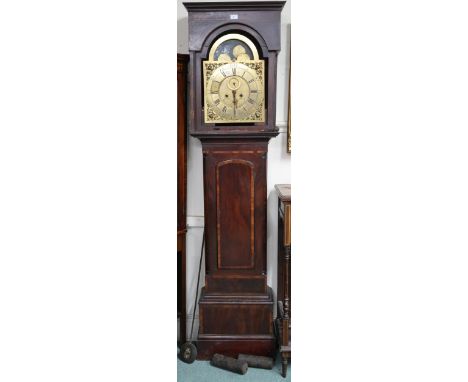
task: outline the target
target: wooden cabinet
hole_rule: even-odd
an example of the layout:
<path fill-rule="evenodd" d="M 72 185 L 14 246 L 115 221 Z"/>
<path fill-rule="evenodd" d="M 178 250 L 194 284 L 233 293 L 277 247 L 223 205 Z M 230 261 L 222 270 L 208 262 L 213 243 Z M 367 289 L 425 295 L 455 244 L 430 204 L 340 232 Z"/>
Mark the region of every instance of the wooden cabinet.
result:
<path fill-rule="evenodd" d="M 282 358 L 282 376 L 286 376 L 288 360 L 291 356 L 291 326 L 290 322 L 291 318 L 291 188 L 290 184 L 274 185 L 278 196 L 278 271 L 277 278 L 278 282 L 277 289 L 277 308 L 276 329 L 280 353 Z"/>
<path fill-rule="evenodd" d="M 186 100 L 187 88 L 187 73 L 188 55 L 177 54 L 177 59 L 177 299 L 178 317 L 180 324 L 180 341 L 182 344 L 186 342 L 186 203 L 187 155 L 187 104 Z"/>

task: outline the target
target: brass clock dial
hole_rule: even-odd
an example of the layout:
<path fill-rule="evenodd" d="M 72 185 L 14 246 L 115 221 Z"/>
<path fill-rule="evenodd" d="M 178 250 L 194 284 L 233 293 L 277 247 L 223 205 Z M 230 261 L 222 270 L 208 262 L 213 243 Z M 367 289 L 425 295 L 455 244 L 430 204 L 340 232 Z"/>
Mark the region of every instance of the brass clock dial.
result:
<path fill-rule="evenodd" d="M 208 61 L 203 61 L 204 91 L 204 107 L 205 123 L 242 123 L 265 122 L 264 99 L 264 61 L 259 59 L 259 54 L 254 44 L 247 37 L 240 34 L 227 34 L 218 39 L 210 49 Z"/>
<path fill-rule="evenodd" d="M 239 62 L 225 63 L 227 62 L 214 62 L 206 61 L 204 65 L 205 89 L 205 122 L 209 123 L 256 122 L 264 122 L 264 104 L 263 61 Z"/>

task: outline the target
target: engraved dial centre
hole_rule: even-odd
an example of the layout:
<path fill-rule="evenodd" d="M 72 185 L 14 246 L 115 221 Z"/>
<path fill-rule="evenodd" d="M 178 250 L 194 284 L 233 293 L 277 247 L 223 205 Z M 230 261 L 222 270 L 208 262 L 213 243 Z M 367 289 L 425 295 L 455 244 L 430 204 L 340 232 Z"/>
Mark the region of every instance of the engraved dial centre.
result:
<path fill-rule="evenodd" d="M 264 117 L 263 114 L 263 99 L 264 95 L 263 90 L 262 76 L 263 72 L 263 61 L 256 62 L 252 61 L 248 63 L 231 63 L 205 62 L 205 73 L 209 68 L 210 72 L 205 78 L 206 82 L 206 91 L 205 95 L 206 107 L 206 120 L 211 120 L 227 122 L 236 121 L 240 122 L 249 121 L 262 121 Z"/>
<path fill-rule="evenodd" d="M 246 80 L 236 76 L 234 76 L 225 79 L 220 85 L 219 90 L 219 96 L 222 100 L 223 104 L 231 108 L 236 109 L 243 106 L 246 98 L 249 94 L 249 87 Z"/>

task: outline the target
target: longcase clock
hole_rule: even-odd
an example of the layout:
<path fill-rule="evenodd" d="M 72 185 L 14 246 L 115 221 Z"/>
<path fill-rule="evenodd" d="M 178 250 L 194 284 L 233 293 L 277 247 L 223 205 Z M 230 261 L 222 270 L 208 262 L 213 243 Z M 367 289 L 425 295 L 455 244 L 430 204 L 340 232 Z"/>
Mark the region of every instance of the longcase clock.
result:
<path fill-rule="evenodd" d="M 275 341 L 273 327 L 273 293 L 267 282 L 267 157 L 269 140 L 279 134 L 276 125 L 276 81 L 277 55 L 280 50 L 281 11 L 285 1 L 249 2 L 207 2 L 183 3 L 188 11 L 190 66 L 189 126 L 191 135 L 200 139 L 202 144 L 203 160 L 206 259 L 205 264 L 205 283 L 199 303 L 198 359 L 209 359 L 215 352 L 235 356 L 241 353 L 275 356 Z"/>

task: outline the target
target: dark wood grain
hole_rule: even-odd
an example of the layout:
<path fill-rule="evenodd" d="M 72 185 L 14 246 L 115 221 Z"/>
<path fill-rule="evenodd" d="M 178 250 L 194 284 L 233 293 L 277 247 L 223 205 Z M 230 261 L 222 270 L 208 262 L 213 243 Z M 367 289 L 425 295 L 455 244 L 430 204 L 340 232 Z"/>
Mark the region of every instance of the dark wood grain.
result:
<path fill-rule="evenodd" d="M 205 43 L 209 34 L 213 31 L 217 31 L 222 25 L 230 24 L 230 29 L 235 30 L 236 26 L 231 26 L 231 24 L 247 25 L 257 32 L 265 42 L 269 50 L 280 50 L 280 29 L 275 26 L 280 24 L 281 11 L 286 1 L 270 1 L 266 2 L 225 2 L 211 3 L 208 7 L 206 3 L 184 3 L 189 15 L 189 27 L 194 28 L 189 33 L 189 50 L 201 50 L 201 46 Z M 235 23 L 230 17 L 234 13 L 239 17 Z"/>
<path fill-rule="evenodd" d="M 281 11 L 284 6 L 285 1 L 246 1 L 242 2 L 238 1 L 233 1 L 231 2 L 227 1 L 225 2 L 214 2 L 209 5 L 209 9 L 213 11 L 220 10 L 238 11 L 241 10 L 277 10 Z M 184 5 L 189 11 L 194 12 L 198 11 L 205 12 L 207 8 L 207 2 L 183 2 Z"/>
<path fill-rule="evenodd" d="M 252 294 L 229 295 L 223 294 L 207 294 L 204 287 L 200 301 L 200 326 L 198 340 L 198 359 L 208 359 L 216 352 L 235 357 L 241 353 L 269 356 L 274 358 L 275 350 L 275 338 L 273 328 L 273 297 L 272 290 L 268 287 L 266 295 Z"/>
<path fill-rule="evenodd" d="M 216 163 L 216 188 L 217 218 L 218 269 L 252 269 L 254 265 L 254 194 L 254 163 L 241 159 L 228 159 Z"/>
<path fill-rule="evenodd" d="M 202 141 L 204 173 L 205 207 L 206 252 L 207 276 L 212 277 L 218 277 L 217 284 L 219 289 L 222 277 L 226 278 L 224 293 L 232 293 L 230 276 L 241 273 L 246 277 L 251 276 L 255 278 L 266 273 L 266 189 L 267 141 L 235 140 L 227 143 L 223 140 Z M 244 163 L 244 167 L 249 169 L 227 177 L 216 176 L 219 165 L 227 161 L 235 161 L 232 163 Z M 222 216 L 229 220 L 229 224 L 222 224 Z M 211 284 L 208 280 L 208 292 Z M 221 238 L 225 240 L 223 245 Z M 223 200 L 227 201 L 220 205 Z"/>
<path fill-rule="evenodd" d="M 187 104 L 186 100 L 187 88 L 187 79 L 188 55 L 177 54 L 177 59 L 177 282 L 177 298 L 178 316 L 180 324 L 180 342 L 185 343 L 187 338 L 186 333 L 186 228 L 187 172 Z"/>
<path fill-rule="evenodd" d="M 188 55 L 177 54 L 177 59 L 177 207 L 177 227 L 178 231 L 182 231 L 186 229 L 186 205 L 187 175 L 187 89 L 187 75 Z"/>

